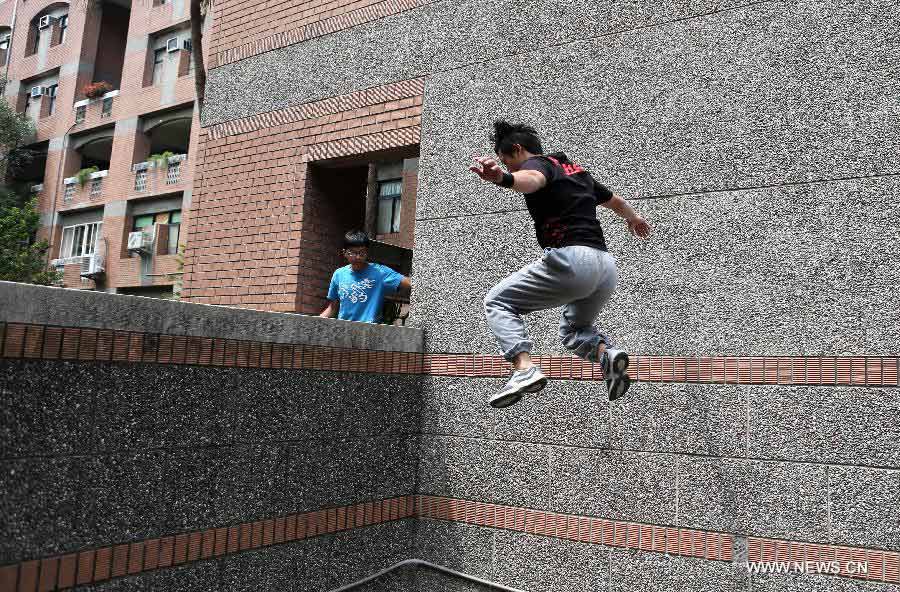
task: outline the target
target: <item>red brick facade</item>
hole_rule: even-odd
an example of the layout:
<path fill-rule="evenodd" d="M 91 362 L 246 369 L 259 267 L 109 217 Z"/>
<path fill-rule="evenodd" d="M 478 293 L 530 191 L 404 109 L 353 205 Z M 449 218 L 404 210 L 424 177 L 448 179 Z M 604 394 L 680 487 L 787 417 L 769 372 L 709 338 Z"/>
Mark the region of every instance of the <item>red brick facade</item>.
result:
<path fill-rule="evenodd" d="M 192 219 L 194 223 L 188 243 L 182 297 L 193 302 L 229 305 L 279 311 L 317 313 L 324 307 L 329 277 L 336 267 L 346 263 L 339 256 L 342 236 L 348 228 L 364 226 L 367 162 L 418 155 L 423 80 L 410 80 L 309 103 L 204 128 L 200 137 L 201 171 L 195 180 Z M 398 241 L 410 245 L 415 205 L 415 181 L 405 178 L 403 231 L 410 234 Z"/>
<path fill-rule="evenodd" d="M 183 40 L 189 38 L 187 13 L 177 14 L 175 4 L 132 3 L 131 11 L 113 6 L 102 13 L 87 13 L 75 3 L 70 6 L 45 0 L 37 1 L 15 0 L 0 4 L 0 26 L 13 28 L 9 55 L 7 100 L 21 111 L 26 104 L 26 92 L 35 85 L 58 84 L 53 113 L 47 96 L 40 98 L 35 145 L 48 153 L 43 178 L 28 181 L 43 187 L 36 195 L 46 224 L 41 235 L 52 236 L 51 258 L 59 258 L 62 229 L 68 218 L 92 216 L 103 224 L 98 251 L 105 256 L 105 273 L 97 282 L 80 279 L 78 263 L 65 265 L 64 286 L 115 291 L 155 285 L 170 291 L 180 264 L 165 248 L 145 260 L 128 254 L 126 245 L 133 218 L 133 203 L 152 210 L 154 199 L 184 200 L 180 233 L 185 237 L 199 126 L 194 109 L 194 81 L 187 67 L 191 53 L 183 48 Z M 137 191 L 134 164 L 144 162 L 153 150 L 144 126 L 153 120 L 173 117 L 175 113 L 185 122 L 181 153 L 187 154 L 167 183 L 168 162 L 148 171 L 146 187 Z M 64 179 L 73 176 L 81 167 L 80 143 L 94 135 L 111 136 L 108 172 L 98 183 L 75 184 L 68 196 Z M 165 53 L 159 83 L 153 84 L 153 43 L 177 36 L 180 50 Z M 108 81 L 115 92 L 87 102 L 82 90 L 86 83 Z M 69 15 L 64 39 L 57 19 L 45 30 L 34 26 L 45 13 L 52 16 Z M 18 3 L 15 20 L 13 27 L 13 7 Z M 188 133 L 186 121 L 192 121 Z"/>

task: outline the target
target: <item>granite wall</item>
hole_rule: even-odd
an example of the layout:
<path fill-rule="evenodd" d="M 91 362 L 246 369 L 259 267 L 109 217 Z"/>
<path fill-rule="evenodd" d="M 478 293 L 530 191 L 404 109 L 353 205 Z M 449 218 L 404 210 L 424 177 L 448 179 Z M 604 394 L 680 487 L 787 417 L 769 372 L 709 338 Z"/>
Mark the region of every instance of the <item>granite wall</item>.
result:
<path fill-rule="evenodd" d="M 472 154 L 490 152 L 486 137 L 494 117 L 532 122 L 541 130 L 546 149 L 563 149 L 637 206 L 656 228 L 652 241 L 633 240 L 612 216 L 601 214 L 622 277 L 618 292 L 599 322 L 633 353 L 672 356 L 788 356 L 809 359 L 857 355 L 897 356 L 898 312 L 898 146 L 898 9 L 891 3 L 803 1 L 654 3 L 438 2 L 327 36 L 244 59 L 215 69 L 208 125 L 402 79 L 425 76 L 417 219 L 412 322 L 426 331 L 427 352 L 497 352 L 483 319 L 482 297 L 495 282 L 539 255 L 521 196 L 481 184 L 465 170 Z M 601 383 L 557 380 L 543 393 L 500 413 L 483 405 L 502 379 L 433 377 L 425 381 L 419 493 L 571 515 L 598 516 L 639 523 L 815 544 L 897 550 L 900 464 L 892 451 L 898 406 L 897 388 L 696 384 L 638 384 L 622 403 L 608 405 Z M 664 582 L 686 589 L 876 589 L 880 586 L 825 578 L 765 578 L 722 564 L 606 549 L 456 524 L 419 537 L 420 548 L 443 540 L 441 558 L 468 572 L 526 589 L 664 589 Z M 527 324 L 541 354 L 566 354 L 556 338 L 557 309 L 533 315 Z M 260 93 L 238 90 L 252 81 Z"/>
<path fill-rule="evenodd" d="M 120 335 L 141 335 L 143 360 L 150 354 L 147 344 L 178 336 L 187 339 L 187 352 L 202 339 L 290 347 L 312 361 L 319 345 L 411 355 L 422 349 L 420 331 L 98 293 L 0 283 L 0 323 L 4 332 L 0 362 L 0 567 L 0 590 L 27 590 L 33 580 L 41 591 L 83 582 L 86 590 L 242 590 L 333 589 L 410 557 L 415 528 L 405 501 L 416 489 L 419 375 L 277 367 L 278 356 L 189 363 L 175 353 L 169 362 L 116 359 Z M 24 350 L 17 350 L 15 331 L 25 326 Z M 63 331 L 62 345 L 54 350 L 55 329 Z M 103 341 L 111 343 L 109 356 L 101 354 Z"/>
<path fill-rule="evenodd" d="M 142 574 L 176 587 L 204 577 L 226 589 L 291 587 L 282 574 L 309 573 L 311 590 L 331 589 L 344 579 L 333 569 L 362 555 L 348 575 L 368 573 L 412 556 L 522 590 L 900 590 L 900 460 L 898 456 L 898 227 L 900 10 L 890 1 L 817 0 L 572 3 L 442 0 L 380 3 L 362 16 L 355 13 L 215 56 L 203 124 L 222 149 L 261 137 L 290 120 L 375 102 L 383 85 L 424 79 L 421 119 L 411 329 L 401 333 L 244 311 L 209 309 L 203 322 L 165 311 L 123 318 L 117 329 L 176 333 L 190 325 L 207 337 L 242 338 L 260 326 L 289 342 L 413 352 L 417 347 L 384 342 L 402 333 L 425 341 L 419 371 L 359 375 L 344 369 L 179 368 L 179 378 L 158 379 L 163 369 L 98 363 L 6 361 L 19 393 L 35 382 L 35 365 L 53 369 L 37 386 L 59 383 L 36 418 L 5 432 L 7 497 L 53 509 L 46 520 L 10 504 L 10 527 L 28 552 L 8 544 L 6 562 L 73 550 L 115 532 L 145 537 L 196 527 L 201 516 L 223 524 L 312 509 L 326 498 L 348 510 L 360 489 L 385 497 L 413 495 L 410 517 Z M 472 154 L 489 153 L 489 123 L 498 116 L 537 125 L 548 150 L 564 150 L 637 207 L 656 228 L 651 241 L 638 242 L 608 213 L 600 214 L 620 270 L 620 288 L 599 322 L 634 354 L 715 365 L 779 355 L 773 380 L 658 378 L 637 383 L 625 399 L 610 405 L 600 382 L 567 377 L 509 409 L 495 412 L 484 404 L 503 378 L 429 363 L 446 354 L 496 355 L 483 318 L 482 297 L 495 282 L 539 255 L 521 196 L 480 183 L 466 170 Z M 352 141 L 329 137 L 342 126 L 338 118 L 316 131 L 341 149 L 283 153 L 287 167 L 315 164 L 315 154 L 340 155 L 391 148 L 389 121 L 373 118 Z M 748 574 L 743 560 L 857 559 L 870 565 L 865 579 L 803 574 Z M 479 587 L 431 571 L 409 569 L 369 584 L 369 589 L 475 590 Z M 539 352 L 558 364 L 568 355 L 555 338 L 558 310 L 533 315 L 527 322 Z M 54 307 L 9 299 L 10 322 L 68 324 L 44 316 Z M 168 508 L 154 523 L 139 519 L 147 491 L 159 491 Z M 141 491 L 110 501 L 85 471 Z M 100 384 L 142 385 L 142 392 L 79 390 L 81 373 Z M 387 413 L 352 404 L 358 391 L 392 403 Z M 809 367 L 847 367 L 849 378 L 811 379 Z M 122 504 L 121 524 L 80 520 L 83 511 L 100 516 Z M 384 478 L 370 466 L 380 454 L 399 464 Z M 311 469 L 326 451 L 345 471 Z M 285 410 L 302 409 L 303 422 L 284 422 Z M 303 495 L 272 493 L 304 482 Z M 200 488 L 182 495 L 180 474 Z M 21 472 L 46 486 L 22 486 Z M 51 493 L 49 482 L 77 484 Z M 10 410 L 27 406 L 5 397 Z"/>

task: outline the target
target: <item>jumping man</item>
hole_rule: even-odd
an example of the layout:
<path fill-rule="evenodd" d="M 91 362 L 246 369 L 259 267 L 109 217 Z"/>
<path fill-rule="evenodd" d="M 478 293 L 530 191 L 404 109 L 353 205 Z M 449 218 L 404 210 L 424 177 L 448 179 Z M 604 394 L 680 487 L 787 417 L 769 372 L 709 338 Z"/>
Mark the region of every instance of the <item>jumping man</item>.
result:
<path fill-rule="evenodd" d="M 508 172 L 504 171 L 492 157 L 480 157 L 470 169 L 482 179 L 524 194 L 527 207 L 534 222 L 539 245 L 544 249 L 542 258 L 522 268 L 493 287 L 484 299 L 487 321 L 505 357 L 514 367 L 512 375 L 501 391 L 491 397 L 490 405 L 499 408 L 514 404 L 526 393 L 538 392 L 546 386 L 547 379 L 531 359 L 532 342 L 528 339 L 521 315 L 564 305 L 558 333 L 564 345 L 586 361 L 601 362 L 610 400 L 623 396 L 631 384 L 626 372 L 629 362 L 626 351 L 612 349 L 613 341 L 592 325 L 614 292 L 617 281 L 616 260 L 608 253 L 602 229 L 596 215 L 596 205 L 603 205 L 625 220 L 631 233 L 641 238 L 649 237 L 651 226 L 621 197 L 614 194 L 561 152 L 545 155 L 537 132 L 530 126 L 496 121 L 491 139 L 497 156 Z"/>

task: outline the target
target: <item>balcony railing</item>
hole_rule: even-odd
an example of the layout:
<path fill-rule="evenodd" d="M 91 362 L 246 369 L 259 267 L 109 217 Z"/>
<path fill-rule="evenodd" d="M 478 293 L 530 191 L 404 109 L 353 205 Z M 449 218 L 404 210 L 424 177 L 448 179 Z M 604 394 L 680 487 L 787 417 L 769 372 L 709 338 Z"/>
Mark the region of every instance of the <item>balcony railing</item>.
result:
<path fill-rule="evenodd" d="M 159 161 L 150 160 L 133 164 L 134 180 L 134 192 L 154 192 L 159 185 L 171 186 L 180 183 L 183 178 L 183 163 L 187 158 L 187 154 L 178 154 Z"/>
<path fill-rule="evenodd" d="M 113 90 L 99 97 L 79 101 L 73 104 L 75 115 L 75 123 L 82 123 L 89 117 L 107 118 L 112 116 L 112 112 L 114 104 L 114 98 L 120 95 L 120 90 Z"/>
<path fill-rule="evenodd" d="M 86 194 L 89 200 L 99 199 L 102 195 L 104 179 L 108 176 L 108 170 L 93 172 L 88 178 L 87 183 L 83 186 L 80 185 L 77 177 L 69 177 L 64 179 L 63 203 L 67 204 L 75 201 Z"/>

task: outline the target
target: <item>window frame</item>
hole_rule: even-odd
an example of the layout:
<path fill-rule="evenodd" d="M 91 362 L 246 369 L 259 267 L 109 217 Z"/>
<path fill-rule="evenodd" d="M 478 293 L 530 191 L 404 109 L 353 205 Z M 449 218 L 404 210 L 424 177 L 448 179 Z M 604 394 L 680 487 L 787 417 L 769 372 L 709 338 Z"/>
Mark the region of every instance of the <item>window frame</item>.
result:
<path fill-rule="evenodd" d="M 98 245 L 102 231 L 103 221 L 98 222 L 84 223 L 64 226 L 61 236 L 60 249 L 60 259 L 70 259 L 97 254 Z M 75 247 L 75 239 L 78 229 L 83 229 L 80 236 L 80 248 L 81 252 L 77 254 L 72 254 Z M 66 253 L 67 241 L 67 231 L 71 231 L 71 235 L 68 242 L 68 253 Z M 90 238 L 90 245 L 87 244 Z"/>
<path fill-rule="evenodd" d="M 46 87 L 42 99 L 43 101 L 43 97 L 49 97 L 49 102 L 47 106 L 47 116 L 53 116 L 55 109 L 59 83 L 58 85 L 58 81 L 56 84 L 50 85 Z"/>
<path fill-rule="evenodd" d="M 152 226 L 156 224 L 165 224 L 169 226 L 169 232 L 168 243 L 165 254 L 170 255 L 177 254 L 178 250 L 178 241 L 180 238 L 180 231 L 182 216 L 182 208 L 167 210 L 149 214 L 141 214 L 133 217 L 131 228 L 131 232 L 141 231 L 148 226 Z M 138 220 L 142 219 L 151 218 L 151 223 L 144 226 L 138 227 Z M 167 215 L 167 222 L 157 222 L 158 217 L 164 214 Z M 171 221 L 174 215 L 178 216 L 177 222 Z M 173 233 L 172 225 L 177 227 Z"/>
<path fill-rule="evenodd" d="M 378 206 L 376 214 L 376 232 L 380 235 L 400 233 L 401 224 L 402 200 L 402 185 L 403 181 L 402 177 L 378 181 Z M 382 232 L 381 222 L 382 202 L 391 200 L 390 224 L 387 231 Z M 385 195 L 382 193 L 385 186 L 397 183 L 398 192 Z"/>
<path fill-rule="evenodd" d="M 151 79 L 151 84 L 155 86 L 159 84 L 163 81 L 166 65 L 166 57 L 167 51 L 165 47 L 153 49 L 153 69 Z M 157 61 L 158 56 L 160 59 Z"/>
<path fill-rule="evenodd" d="M 58 26 L 59 30 L 59 44 L 63 44 L 66 39 L 66 34 L 68 27 L 68 21 L 69 17 L 68 13 L 57 17 Z"/>

